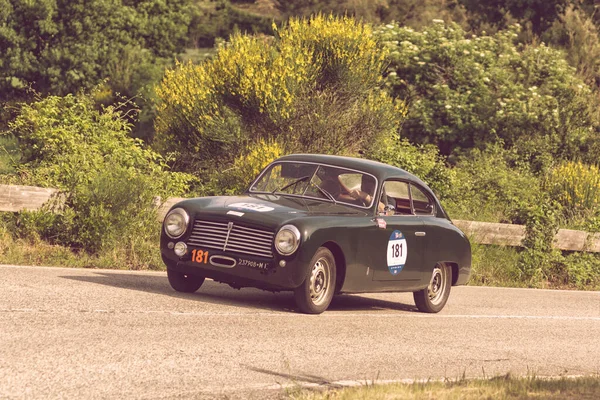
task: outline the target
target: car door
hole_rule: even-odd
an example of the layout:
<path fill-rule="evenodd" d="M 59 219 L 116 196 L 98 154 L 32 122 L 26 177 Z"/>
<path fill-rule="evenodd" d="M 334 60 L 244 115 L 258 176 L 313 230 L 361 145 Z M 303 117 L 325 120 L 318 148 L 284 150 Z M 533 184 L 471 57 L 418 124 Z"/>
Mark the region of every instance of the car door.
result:
<path fill-rule="evenodd" d="M 410 186 L 408 182 L 397 180 L 389 180 L 384 183 L 381 199 L 388 210 L 384 215 L 378 215 L 376 219 L 377 226 L 370 239 L 372 265 L 374 269 L 373 276 L 373 281 L 403 281 L 408 284 L 413 284 L 422 280 L 422 266 L 427 245 L 423 221 L 419 216 L 415 215 L 411 199 Z"/>

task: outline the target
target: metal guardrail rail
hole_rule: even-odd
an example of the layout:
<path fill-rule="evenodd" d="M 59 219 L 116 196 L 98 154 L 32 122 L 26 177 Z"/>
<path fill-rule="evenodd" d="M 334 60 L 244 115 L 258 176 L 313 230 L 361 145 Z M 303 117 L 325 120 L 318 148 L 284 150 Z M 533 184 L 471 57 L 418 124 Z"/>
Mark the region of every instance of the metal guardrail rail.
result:
<path fill-rule="evenodd" d="M 520 246 L 525 235 L 525 227 L 521 225 L 458 220 L 453 220 L 454 224 L 462 230 L 474 242 L 489 245 Z M 23 210 L 38 210 L 53 194 L 58 193 L 58 189 L 10 185 L 0 185 L 0 211 L 15 212 Z M 600 252 L 600 233 L 590 233 L 582 231 L 564 229 L 560 229 L 554 239 L 554 247 L 563 250 L 591 252 Z M 161 222 L 170 207 L 185 198 L 169 198 L 162 205 L 159 198 L 158 218 Z"/>

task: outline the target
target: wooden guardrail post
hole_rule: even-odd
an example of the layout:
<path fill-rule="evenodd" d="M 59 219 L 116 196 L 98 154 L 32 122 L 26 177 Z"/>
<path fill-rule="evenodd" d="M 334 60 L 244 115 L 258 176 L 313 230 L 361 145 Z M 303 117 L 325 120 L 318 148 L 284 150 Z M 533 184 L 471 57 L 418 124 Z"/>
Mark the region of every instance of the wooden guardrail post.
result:
<path fill-rule="evenodd" d="M 5 185 L 0 185 L 0 211 L 16 212 L 24 210 L 36 210 L 42 207 L 42 205 L 48 201 L 52 195 L 58 192 L 58 190 L 53 188 L 44 188 L 29 186 Z"/>

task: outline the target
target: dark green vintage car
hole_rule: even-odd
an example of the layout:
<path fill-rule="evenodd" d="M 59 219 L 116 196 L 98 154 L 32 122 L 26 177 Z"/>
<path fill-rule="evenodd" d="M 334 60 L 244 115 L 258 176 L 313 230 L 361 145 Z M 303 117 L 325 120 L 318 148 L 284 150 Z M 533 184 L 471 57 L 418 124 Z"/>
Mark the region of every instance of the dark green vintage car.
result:
<path fill-rule="evenodd" d="M 302 154 L 282 157 L 265 168 L 243 196 L 211 197 L 189 199 L 176 204 L 165 217 L 161 238 L 161 252 L 171 286 L 179 292 L 193 292 L 199 289 L 206 277 L 236 288 L 254 287 L 272 291 L 293 290 L 298 308 L 304 313 L 321 313 L 327 309 L 335 293 L 413 292 L 416 305 L 423 312 L 439 312 L 446 303 L 452 286 L 465 284 L 470 276 L 471 251 L 468 239 L 450 220 L 431 190 L 415 176 L 398 168 L 368 160 L 335 156 Z"/>

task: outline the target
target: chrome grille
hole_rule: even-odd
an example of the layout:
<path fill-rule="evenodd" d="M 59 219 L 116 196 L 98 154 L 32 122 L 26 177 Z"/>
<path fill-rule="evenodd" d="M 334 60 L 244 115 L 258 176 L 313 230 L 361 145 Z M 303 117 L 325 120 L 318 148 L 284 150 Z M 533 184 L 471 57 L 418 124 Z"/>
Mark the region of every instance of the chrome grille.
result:
<path fill-rule="evenodd" d="M 252 228 L 244 226 L 231 222 L 222 222 L 202 220 L 195 220 L 191 234 L 188 240 L 188 244 L 205 248 L 209 248 L 269 258 L 273 258 L 272 248 L 274 233 L 267 230 Z"/>

